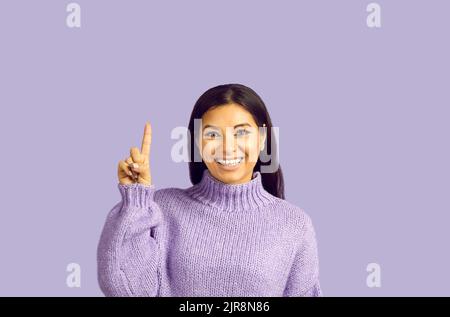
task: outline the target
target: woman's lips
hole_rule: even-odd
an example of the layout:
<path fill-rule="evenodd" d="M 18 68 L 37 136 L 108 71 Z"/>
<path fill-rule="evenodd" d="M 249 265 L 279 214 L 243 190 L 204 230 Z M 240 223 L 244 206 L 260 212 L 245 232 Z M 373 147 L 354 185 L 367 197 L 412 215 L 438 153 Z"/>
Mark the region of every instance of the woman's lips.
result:
<path fill-rule="evenodd" d="M 237 169 L 241 165 L 245 158 L 241 157 L 233 160 L 227 160 L 215 159 L 215 161 L 220 168 L 224 170 L 231 171 Z"/>

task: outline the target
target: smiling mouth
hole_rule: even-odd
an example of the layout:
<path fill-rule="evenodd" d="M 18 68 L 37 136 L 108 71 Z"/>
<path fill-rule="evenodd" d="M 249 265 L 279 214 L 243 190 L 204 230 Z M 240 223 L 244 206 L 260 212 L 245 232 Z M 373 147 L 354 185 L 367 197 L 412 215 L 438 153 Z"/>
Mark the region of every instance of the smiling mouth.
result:
<path fill-rule="evenodd" d="M 235 166 L 239 164 L 243 161 L 244 158 L 243 157 L 239 157 L 239 158 L 231 160 L 214 159 L 216 160 L 214 161 L 223 166 Z"/>

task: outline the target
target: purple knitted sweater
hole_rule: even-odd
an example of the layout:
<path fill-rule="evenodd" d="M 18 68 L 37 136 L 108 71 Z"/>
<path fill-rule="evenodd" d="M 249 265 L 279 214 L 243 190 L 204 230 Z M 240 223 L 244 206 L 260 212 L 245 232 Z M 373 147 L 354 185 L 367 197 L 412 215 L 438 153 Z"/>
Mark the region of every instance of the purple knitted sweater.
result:
<path fill-rule="evenodd" d="M 122 200 L 114 206 L 108 215 L 101 235 L 97 251 L 99 285 L 105 296 L 185 296 L 240 297 L 289 296 L 322 296 L 319 280 L 319 267 L 317 246 L 314 229 L 310 218 L 303 209 L 272 195 L 263 188 L 260 172 L 254 172 L 252 180 L 243 184 L 225 184 L 214 178 L 206 168 L 200 183 L 185 189 L 175 188 L 156 189 L 154 184 L 146 186 L 142 184 L 118 185 Z"/>

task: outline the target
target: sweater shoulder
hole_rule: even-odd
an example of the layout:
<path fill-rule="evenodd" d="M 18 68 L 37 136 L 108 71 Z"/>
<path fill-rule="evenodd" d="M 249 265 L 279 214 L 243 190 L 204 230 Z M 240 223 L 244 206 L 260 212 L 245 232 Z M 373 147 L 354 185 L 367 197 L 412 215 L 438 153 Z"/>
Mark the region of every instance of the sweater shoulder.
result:
<path fill-rule="evenodd" d="M 155 190 L 154 197 L 154 201 L 163 209 L 169 208 L 172 209 L 176 209 L 183 205 L 189 204 L 191 202 L 192 198 L 189 196 L 186 188 L 172 187 L 168 187 L 164 188 L 160 188 Z"/>
<path fill-rule="evenodd" d="M 182 197 L 182 196 L 186 196 L 185 194 L 185 190 L 181 188 L 173 187 L 168 187 L 164 188 L 160 188 L 155 190 L 154 197 L 155 202 L 171 201 L 176 200 Z"/>
<path fill-rule="evenodd" d="M 311 217 L 307 211 L 303 208 L 289 201 L 276 197 L 275 196 L 274 206 L 277 211 L 282 211 L 283 215 L 297 228 L 302 229 L 306 226 L 311 225 L 312 227 L 312 221 Z"/>

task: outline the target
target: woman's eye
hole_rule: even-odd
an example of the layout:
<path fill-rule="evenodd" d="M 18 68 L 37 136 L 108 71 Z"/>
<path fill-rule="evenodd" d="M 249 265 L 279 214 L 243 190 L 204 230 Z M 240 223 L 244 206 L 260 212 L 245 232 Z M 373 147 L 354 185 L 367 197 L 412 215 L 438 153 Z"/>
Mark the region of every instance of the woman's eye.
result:
<path fill-rule="evenodd" d="M 250 132 L 244 129 L 241 129 L 237 131 L 236 134 L 238 136 L 243 136 L 249 134 Z"/>
<path fill-rule="evenodd" d="M 216 138 L 218 135 L 218 133 L 214 132 L 207 132 L 205 135 L 206 137 L 211 138 Z"/>

